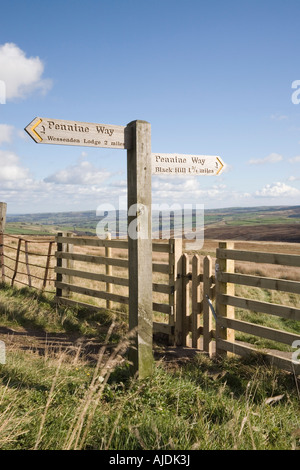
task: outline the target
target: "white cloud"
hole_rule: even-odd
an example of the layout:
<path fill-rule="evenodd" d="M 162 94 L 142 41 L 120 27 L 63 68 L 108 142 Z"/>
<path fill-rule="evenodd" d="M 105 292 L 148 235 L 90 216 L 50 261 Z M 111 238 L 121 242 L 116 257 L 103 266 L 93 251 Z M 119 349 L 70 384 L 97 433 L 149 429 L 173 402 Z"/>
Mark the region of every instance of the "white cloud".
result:
<path fill-rule="evenodd" d="M 282 160 L 284 160 L 283 159 L 282 155 L 276 153 L 272 153 L 267 156 L 263 158 L 259 159 L 252 159 L 248 161 L 248 164 L 254 165 L 259 164 L 271 163 L 276 163 Z"/>
<path fill-rule="evenodd" d="M 274 120 L 278 121 L 287 120 L 288 118 L 289 117 L 285 115 L 281 115 L 277 113 L 278 114 L 273 114 L 271 115 L 271 119 Z"/>
<path fill-rule="evenodd" d="M 121 188 L 126 188 L 127 190 L 127 180 L 117 180 L 111 183 L 112 187 Z"/>
<path fill-rule="evenodd" d="M 6 43 L 0 47 L 0 80 L 4 81 L 6 88 L 6 100 L 17 98 L 23 98 L 29 93 L 37 89 L 45 93 L 51 86 L 51 81 L 42 78 L 44 70 L 44 65 L 39 57 L 26 57 L 25 52 L 21 50 L 18 46 L 12 43 Z"/>
<path fill-rule="evenodd" d="M 177 201 L 175 202 L 188 201 L 209 204 L 213 201 L 226 201 L 230 204 L 234 201 L 238 201 L 246 199 L 250 197 L 250 193 L 241 193 L 230 188 L 221 182 L 217 184 L 211 179 L 212 185 L 207 187 L 207 180 L 204 188 L 203 185 L 203 178 L 186 178 L 186 176 L 170 177 L 172 176 L 158 176 L 153 180 L 152 187 L 153 200 L 157 202 L 165 201 L 163 202 Z"/>
<path fill-rule="evenodd" d="M 222 171 L 222 175 L 226 173 L 228 173 L 232 171 L 233 170 L 233 166 L 225 163 L 225 166 L 223 170 Z"/>
<path fill-rule="evenodd" d="M 76 165 L 70 166 L 53 174 L 43 180 L 47 183 L 65 184 L 80 185 L 93 185 L 101 183 L 112 175 L 106 170 L 101 170 L 95 167 L 88 161 L 84 160 L 85 161 L 81 161 Z"/>
<path fill-rule="evenodd" d="M 273 198 L 282 197 L 291 197 L 300 196 L 300 190 L 291 186 L 289 186 L 284 183 L 280 182 L 278 182 L 271 184 L 267 184 L 265 187 L 260 190 L 255 192 L 255 196 L 258 197 L 269 197 Z"/>
<path fill-rule="evenodd" d="M 18 156 L 12 152 L 0 150 L 0 169 L 1 167 L 0 176 L 0 180 L 2 184 L 6 182 L 6 183 L 18 181 L 23 180 L 29 176 L 28 170 L 22 167 L 19 160 Z"/>
<path fill-rule="evenodd" d="M 14 128 L 13 126 L 5 124 L 0 124 L 0 144 L 12 142 L 11 141 Z"/>
<path fill-rule="evenodd" d="M 300 162 L 300 156 L 296 156 L 294 157 L 289 159 L 289 162 L 293 163 L 297 163 Z"/>
<path fill-rule="evenodd" d="M 288 176 L 288 181 L 295 181 L 300 180 L 300 177 L 297 177 L 293 175 L 289 177 Z"/>

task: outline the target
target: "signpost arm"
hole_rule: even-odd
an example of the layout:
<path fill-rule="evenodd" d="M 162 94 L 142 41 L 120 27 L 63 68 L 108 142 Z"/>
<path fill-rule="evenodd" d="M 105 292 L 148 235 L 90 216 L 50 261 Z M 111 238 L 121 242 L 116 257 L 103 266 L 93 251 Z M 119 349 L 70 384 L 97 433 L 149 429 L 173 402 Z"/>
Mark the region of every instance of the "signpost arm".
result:
<path fill-rule="evenodd" d="M 129 359 L 132 364 L 132 372 L 138 374 L 140 380 L 152 374 L 153 360 L 153 350 L 152 289 L 152 239 L 151 216 L 151 126 L 148 122 L 136 120 L 129 123 L 127 129 L 132 135 L 132 143 L 131 148 L 127 150 L 128 201 L 128 227 L 129 271 L 129 331 L 133 331 L 133 345 L 129 352 Z"/>

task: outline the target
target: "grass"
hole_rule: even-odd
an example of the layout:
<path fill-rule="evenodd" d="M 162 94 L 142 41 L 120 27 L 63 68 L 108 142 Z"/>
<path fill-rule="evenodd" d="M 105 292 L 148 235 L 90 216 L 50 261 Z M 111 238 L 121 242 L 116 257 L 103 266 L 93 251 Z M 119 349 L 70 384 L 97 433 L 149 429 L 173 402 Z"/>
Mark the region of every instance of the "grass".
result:
<path fill-rule="evenodd" d="M 216 450 L 239 449 L 275 450 L 300 449 L 299 389 L 300 383 L 293 375 L 264 365 L 263 356 L 258 354 L 248 358 L 210 359 L 200 354 L 187 362 L 177 362 L 169 364 L 159 355 L 155 363 L 153 377 L 140 382 L 130 376 L 126 353 L 128 344 L 124 327 L 107 312 L 89 313 L 85 311 L 68 309 L 70 321 L 64 319 L 67 314 L 65 309 L 57 309 L 49 296 L 26 289 L 18 289 L 3 286 L 0 291 L 1 323 L 16 329 L 25 328 L 29 336 L 31 328 L 44 332 L 63 332 L 67 334 L 86 335 L 108 343 L 113 341 L 117 349 L 114 355 L 104 348 L 91 360 L 88 356 L 69 351 L 49 349 L 42 355 L 37 353 L 35 347 L 19 348 L 16 342 L 9 342 L 6 357 L 8 362 L 0 367 L 0 450 L 30 449 L 139 450 Z"/>
<path fill-rule="evenodd" d="M 110 312 L 104 309 L 95 311 L 89 309 L 59 306 L 56 305 L 52 294 L 46 294 L 26 287 L 19 289 L 2 283 L 0 291 L 0 308 L 1 326 L 18 330 L 20 327 L 38 332 L 51 333 L 68 333 L 74 336 L 84 336 L 88 338 L 95 338 L 100 341 L 104 340 L 106 336 L 107 328 L 111 325 L 114 315 Z M 110 340 L 117 341 L 125 334 L 126 326 L 120 314 L 117 326 Z"/>
<path fill-rule="evenodd" d="M 28 449 L 143 450 L 228 450 L 276 450 L 299 449 L 299 396 L 294 377 L 274 369 L 266 368 L 258 357 L 245 361 L 238 359 L 215 361 L 200 356 L 186 365 L 169 368 L 157 361 L 152 378 L 142 381 L 130 378 L 127 364 L 113 367 L 110 373 L 105 368 L 105 361 L 96 365 L 62 354 L 46 358 L 27 352 L 11 351 L 8 356 L 7 364 L 0 367 L 0 449 Z"/>
<path fill-rule="evenodd" d="M 97 312 L 79 308 L 56 307 L 52 294 L 42 293 L 26 288 L 19 289 L 2 285 L 0 291 L 0 310 L 1 326 L 12 329 L 15 335 L 8 338 L 6 364 L 0 366 L 0 449 L 33 449 L 182 450 L 251 450 L 277 450 L 300 449 L 300 383 L 293 375 L 265 365 L 263 355 L 257 354 L 248 358 L 209 359 L 201 354 L 186 362 L 168 363 L 162 359 L 162 354 L 157 355 L 153 376 L 143 381 L 131 378 L 127 359 L 126 310 L 111 314 L 104 308 Z M 299 295 L 238 286 L 235 295 L 300 308 Z M 73 344 L 73 348 L 48 348 L 39 354 L 37 347 L 23 344 L 18 338 L 18 331 L 30 336 L 32 332 L 46 334 L 62 334 Z M 236 309 L 237 318 L 300 334 L 299 323 L 273 316 Z M 113 349 L 102 347 L 97 355 L 82 354 L 75 342 L 77 337 L 114 345 Z M 250 263 L 235 264 L 239 272 L 277 277 L 279 268 L 261 265 L 257 273 L 257 266 Z M 262 339 L 237 333 L 235 338 L 255 344 L 259 348 L 275 347 L 284 350 L 288 349 L 287 345 L 274 344 Z M 284 269 L 281 275 L 299 281 L 299 274 L 296 268 Z M 283 245 L 277 250 L 268 244 L 265 251 L 291 251 L 293 246 Z M 200 254 L 214 253 L 216 243 L 209 242 Z M 126 277 L 125 270 L 118 270 L 117 275 Z M 156 254 L 158 261 L 162 261 L 160 254 Z M 163 282 L 163 278 L 157 278 L 156 282 Z"/>

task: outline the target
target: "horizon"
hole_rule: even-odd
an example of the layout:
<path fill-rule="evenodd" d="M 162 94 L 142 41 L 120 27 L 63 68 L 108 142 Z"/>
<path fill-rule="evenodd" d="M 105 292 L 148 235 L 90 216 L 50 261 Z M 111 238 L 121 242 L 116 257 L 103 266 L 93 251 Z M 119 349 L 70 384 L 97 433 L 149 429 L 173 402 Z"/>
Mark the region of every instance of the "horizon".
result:
<path fill-rule="evenodd" d="M 245 211 L 248 209 L 254 209 L 256 208 L 261 209 L 265 208 L 271 210 L 276 208 L 283 209 L 287 208 L 291 209 L 300 207 L 300 204 L 290 205 L 283 205 L 280 204 L 276 205 L 272 205 L 250 206 L 232 206 L 215 208 L 211 209 L 203 208 L 204 212 L 206 211 L 210 212 L 231 210 L 238 209 L 244 209 Z M 95 216 L 97 210 L 87 209 L 89 210 L 79 210 L 61 211 L 33 212 L 15 213 L 7 212 L 6 217 L 13 216 L 34 215 L 61 214 L 68 214 L 72 213 L 77 214 L 82 212 L 86 213 L 91 212 L 95 212 Z M 115 211 L 123 212 L 127 212 L 126 209 L 116 209 Z M 113 210 L 107 212 L 114 212 Z M 180 211 L 180 209 L 177 210 Z M 6 201 L 1 201 L 4 202 Z M 8 210 L 8 205 L 7 208 Z"/>

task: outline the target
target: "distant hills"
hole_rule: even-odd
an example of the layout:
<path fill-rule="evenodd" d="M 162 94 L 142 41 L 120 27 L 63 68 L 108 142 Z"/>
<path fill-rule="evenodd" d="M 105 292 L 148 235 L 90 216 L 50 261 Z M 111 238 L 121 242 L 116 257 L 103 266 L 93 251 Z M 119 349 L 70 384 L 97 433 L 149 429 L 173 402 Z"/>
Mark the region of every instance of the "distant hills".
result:
<path fill-rule="evenodd" d="M 205 210 L 204 214 L 200 212 L 186 211 L 184 219 L 184 227 L 187 237 L 192 231 L 202 230 L 204 225 L 205 238 L 218 239 L 228 239 L 300 242 L 300 206 L 266 206 L 264 207 L 239 207 Z M 7 215 L 6 233 L 15 234 L 48 235 L 63 231 L 69 231 L 81 235 L 95 235 L 97 226 L 105 227 L 115 235 L 116 230 L 122 237 L 126 235 L 126 211 L 107 212 L 104 217 L 97 216 L 95 211 L 83 211 L 81 212 L 71 212 Z M 153 238 L 158 238 L 160 227 L 165 235 L 169 229 L 169 214 L 163 213 L 163 218 L 160 217 L 157 210 L 152 216 Z M 171 218 L 171 226 L 176 234 L 182 233 L 182 211 L 174 211 Z"/>

